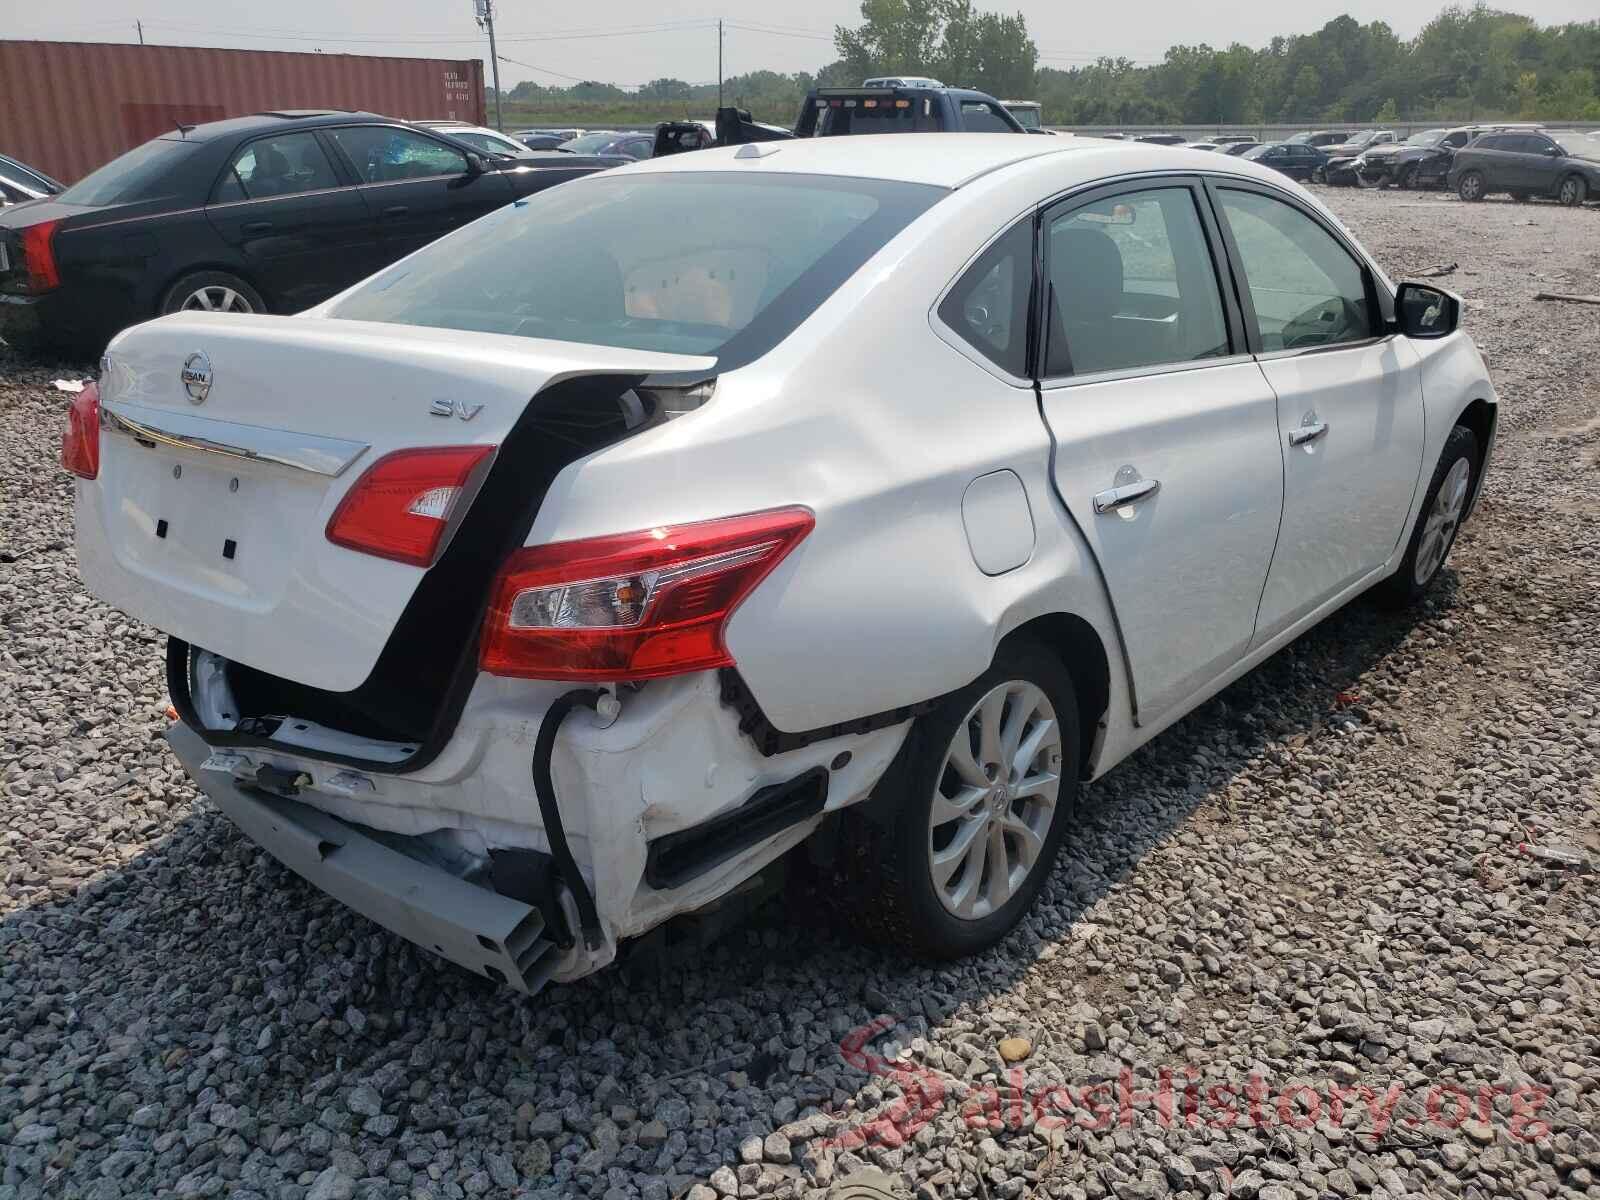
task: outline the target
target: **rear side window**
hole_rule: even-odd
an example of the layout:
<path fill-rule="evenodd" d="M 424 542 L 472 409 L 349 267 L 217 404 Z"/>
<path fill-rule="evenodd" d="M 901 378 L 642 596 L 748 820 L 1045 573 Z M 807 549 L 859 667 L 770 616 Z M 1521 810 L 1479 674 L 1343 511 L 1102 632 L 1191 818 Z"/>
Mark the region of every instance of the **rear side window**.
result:
<path fill-rule="evenodd" d="M 941 303 L 938 312 L 942 322 L 986 358 L 1013 376 L 1026 378 L 1028 371 L 1026 354 L 1028 302 L 1032 279 L 1032 218 L 1018 222 L 979 257 Z"/>
<path fill-rule="evenodd" d="M 423 135 L 389 126 L 372 125 L 336 128 L 330 131 L 332 137 L 353 163 L 360 178 L 367 183 L 382 183 L 440 176 L 465 174 L 468 161 L 463 153 Z"/>
<path fill-rule="evenodd" d="M 1236 245 L 1256 317 L 1263 350 L 1299 349 L 1363 340 L 1373 335 L 1364 271 L 1346 249 L 1319 224 L 1291 205 L 1259 193 L 1219 188 L 1220 203 Z"/>
<path fill-rule="evenodd" d="M 972 132 L 1013 132 L 1012 127 L 986 103 L 971 101 L 963 101 L 961 107 L 964 130 Z"/>
<path fill-rule="evenodd" d="M 238 198 L 261 199 L 340 187 L 341 182 L 317 138 L 309 131 L 255 140 L 236 154 L 218 189 L 219 201 Z"/>
<path fill-rule="evenodd" d="M 1052 377 L 1189 362 L 1228 354 L 1230 349 L 1217 278 L 1192 192 L 1186 187 L 1169 187 L 1129 193 L 1068 211 L 1048 221 L 1045 246 L 1046 270 L 1052 293 L 1046 350 L 1046 375 Z"/>
<path fill-rule="evenodd" d="M 145 143 L 122 155 L 86 176 L 58 196 L 63 203 L 84 206 L 100 206 L 152 198 L 172 193 L 177 185 L 176 177 L 185 163 L 204 143 L 176 138 L 163 137 Z"/>
<path fill-rule="evenodd" d="M 942 188 L 882 180 L 686 171 L 622 176 L 598 175 L 546 190 L 506 206 L 357 286 L 332 311 L 339 318 L 486 331 L 571 342 L 721 357 L 723 370 L 752 360 L 783 339 L 886 243 L 947 192 Z"/>

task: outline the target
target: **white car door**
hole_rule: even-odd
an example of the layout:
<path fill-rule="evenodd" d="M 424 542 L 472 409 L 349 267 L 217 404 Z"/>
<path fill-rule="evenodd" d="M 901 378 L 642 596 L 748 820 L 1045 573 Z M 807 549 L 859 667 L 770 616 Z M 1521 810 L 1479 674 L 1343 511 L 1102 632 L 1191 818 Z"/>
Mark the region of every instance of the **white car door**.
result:
<path fill-rule="evenodd" d="M 1240 291 L 1247 324 L 1262 370 L 1277 396 L 1277 416 L 1284 457 L 1284 512 L 1276 550 L 1261 601 L 1255 636 L 1259 644 L 1362 581 L 1386 563 L 1399 543 L 1421 467 L 1423 413 L 1417 356 L 1405 339 L 1388 333 L 1378 304 L 1377 282 L 1341 238 L 1308 210 L 1269 189 L 1217 182 L 1212 189 L 1242 275 Z"/>
<path fill-rule="evenodd" d="M 1247 651 L 1280 519 L 1282 483 L 1275 396 L 1248 352 L 1235 299 L 1220 285 L 1221 239 L 1199 183 L 1150 179 L 1068 199 L 1045 211 L 1042 223 L 1046 300 L 1040 402 L 1054 440 L 1053 475 L 1061 499 L 1096 556 L 1113 601 L 1134 684 L 1136 720 L 1147 724 L 1206 685 Z"/>

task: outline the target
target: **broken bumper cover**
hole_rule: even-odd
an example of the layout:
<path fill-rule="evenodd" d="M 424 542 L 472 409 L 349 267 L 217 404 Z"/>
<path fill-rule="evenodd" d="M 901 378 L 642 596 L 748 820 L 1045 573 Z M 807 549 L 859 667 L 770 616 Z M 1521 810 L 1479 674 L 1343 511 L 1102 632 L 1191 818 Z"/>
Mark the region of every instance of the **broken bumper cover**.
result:
<path fill-rule="evenodd" d="M 180 722 L 171 726 L 165 736 L 190 777 L 257 844 L 316 887 L 385 928 L 468 969 L 533 995 L 548 982 L 559 954 L 537 908 L 460 879 L 436 865 L 409 856 L 365 834 L 356 827 L 309 806 L 243 785 L 226 772 L 202 769 L 212 750 L 199 735 Z"/>

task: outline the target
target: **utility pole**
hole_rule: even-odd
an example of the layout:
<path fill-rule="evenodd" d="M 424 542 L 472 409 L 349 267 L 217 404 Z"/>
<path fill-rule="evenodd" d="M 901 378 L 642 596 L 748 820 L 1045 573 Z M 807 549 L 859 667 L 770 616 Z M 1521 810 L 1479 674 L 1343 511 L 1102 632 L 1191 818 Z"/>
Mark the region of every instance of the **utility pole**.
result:
<path fill-rule="evenodd" d="M 724 26 L 723 19 L 719 18 L 718 23 L 718 104 L 719 110 L 723 105 L 723 54 Z"/>
<path fill-rule="evenodd" d="M 488 35 L 491 59 L 492 78 L 495 95 L 495 125 L 497 130 L 503 132 L 503 120 L 501 108 L 501 93 L 497 52 L 494 29 L 492 0 L 474 0 L 476 17 L 481 28 L 485 28 Z"/>
<path fill-rule="evenodd" d="M 138 33 L 139 43 L 142 47 L 145 43 L 142 27 L 142 20 L 136 19 L 136 26 Z"/>

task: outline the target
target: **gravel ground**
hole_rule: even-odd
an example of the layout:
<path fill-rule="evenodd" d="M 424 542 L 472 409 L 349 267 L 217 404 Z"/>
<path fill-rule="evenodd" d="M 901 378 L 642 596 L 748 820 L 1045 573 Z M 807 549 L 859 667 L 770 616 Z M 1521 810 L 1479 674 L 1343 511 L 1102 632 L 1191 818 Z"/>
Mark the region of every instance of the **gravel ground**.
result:
<path fill-rule="evenodd" d="M 91 601 L 78 585 L 70 544 L 70 488 L 54 463 L 63 399 L 47 385 L 65 366 L 0 363 L 0 1197 L 203 1195 L 302 1198 L 543 1194 L 624 1197 L 804 1196 L 871 1163 L 928 1197 L 1231 1197 L 1600 1195 L 1600 915 L 1595 874 L 1551 859 L 1550 847 L 1600 862 L 1597 534 L 1600 478 L 1600 308 L 1531 302 L 1536 290 L 1600 291 L 1600 211 L 1333 190 L 1331 203 L 1395 274 L 1449 261 L 1503 398 L 1500 445 L 1487 493 L 1427 607 L 1398 617 L 1355 603 L 1090 788 L 1083 819 L 1032 918 L 997 951 L 937 971 L 857 948 L 846 938 L 772 912 L 688 966 L 621 968 L 525 1002 L 441 965 L 329 902 L 256 850 L 190 788 L 158 738 L 166 722 L 158 636 Z M 1162 1119 L 1162 1071 L 1178 1094 Z"/>

